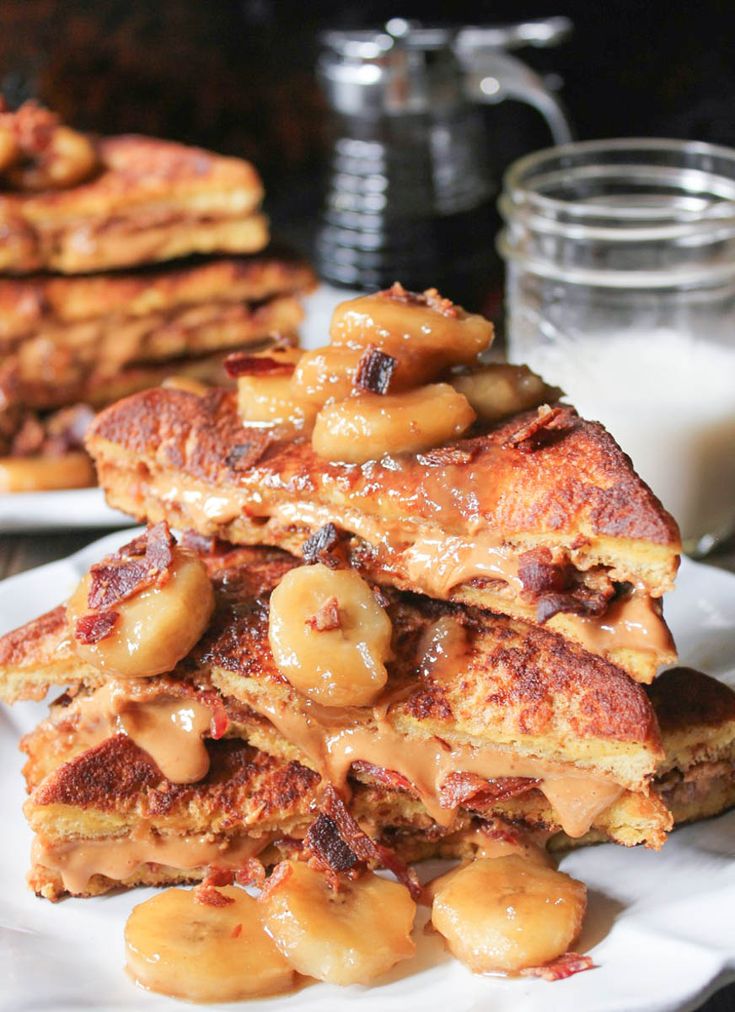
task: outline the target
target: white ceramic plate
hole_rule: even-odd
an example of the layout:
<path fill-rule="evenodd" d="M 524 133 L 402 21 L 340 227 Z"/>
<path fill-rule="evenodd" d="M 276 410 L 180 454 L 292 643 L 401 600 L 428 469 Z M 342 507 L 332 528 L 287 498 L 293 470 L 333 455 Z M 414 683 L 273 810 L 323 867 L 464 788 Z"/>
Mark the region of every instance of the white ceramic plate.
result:
<path fill-rule="evenodd" d="M 373 987 L 340 989 L 321 984 L 308 987 L 291 997 L 255 1003 L 258 1012 L 337 1012 L 346 1008 L 399 1012 L 414 1009 L 431 1012 L 486 1010 L 505 1012 L 660 1012 L 695 1008 L 716 988 L 735 977 L 735 813 L 675 832 L 660 853 L 606 845 L 581 851 L 563 859 L 563 868 L 589 884 L 591 902 L 581 947 L 590 951 L 599 968 L 557 983 L 475 977 L 446 955 L 437 939 L 417 932 L 418 955 Z M 3 772 L 0 827 L 0 1009 L 15 1012 L 43 1012 L 63 1009 L 134 1010 L 182 1008 L 175 1002 L 137 990 L 123 972 L 123 926 L 131 907 L 152 893 L 146 890 L 88 900 L 68 900 L 56 905 L 32 897 L 23 882 L 31 836 L 20 812 L 24 796 L 16 741 L 36 724 L 44 709 L 41 705 L 21 704 L 11 710 L 0 708 L 0 768 Z M 667 601 L 667 615 L 678 642 L 682 663 L 698 666 L 735 684 L 735 576 L 684 560 L 677 589 Z M 117 532 L 69 558 L 14 577 L 0 583 L 0 633 L 61 602 L 90 563 L 128 538 L 131 532 Z"/>
<path fill-rule="evenodd" d="M 131 520 L 123 514 L 108 507 L 99 488 L 15 494 L 0 493 L 0 532 L 6 533 L 28 531 L 93 527 L 118 527 L 131 524 Z M 303 346 L 310 348 L 325 344 L 332 311 L 337 303 L 358 293 L 323 285 L 305 299 L 306 316 L 300 332 Z"/>

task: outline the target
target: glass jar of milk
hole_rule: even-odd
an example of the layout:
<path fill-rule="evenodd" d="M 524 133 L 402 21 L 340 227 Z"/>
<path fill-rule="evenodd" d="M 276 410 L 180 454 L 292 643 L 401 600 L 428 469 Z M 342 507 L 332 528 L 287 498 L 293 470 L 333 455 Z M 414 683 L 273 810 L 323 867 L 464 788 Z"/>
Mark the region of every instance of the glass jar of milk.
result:
<path fill-rule="evenodd" d="M 500 207 L 505 223 L 498 245 L 507 265 L 508 358 L 527 363 L 549 381 L 561 386 L 583 416 L 602 421 L 633 461 L 637 470 L 679 522 L 688 552 L 705 552 L 735 528 L 735 150 L 698 143 L 649 139 L 581 142 L 541 151 L 516 162 L 506 174 Z"/>

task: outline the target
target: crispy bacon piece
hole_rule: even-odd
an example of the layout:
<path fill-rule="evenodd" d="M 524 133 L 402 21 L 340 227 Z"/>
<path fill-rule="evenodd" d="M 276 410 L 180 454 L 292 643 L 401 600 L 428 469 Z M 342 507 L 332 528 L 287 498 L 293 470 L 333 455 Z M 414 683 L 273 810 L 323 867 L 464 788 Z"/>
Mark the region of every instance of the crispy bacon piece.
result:
<path fill-rule="evenodd" d="M 579 585 L 571 592 L 546 594 L 538 601 L 536 609 L 536 621 L 543 624 L 558 613 L 571 613 L 581 615 L 593 615 L 597 616 L 603 614 L 607 607 L 609 599 L 609 594 Z"/>
<path fill-rule="evenodd" d="M 423 464 L 427 466 L 444 466 L 453 464 L 460 465 L 468 464 L 476 455 L 477 451 L 477 447 L 467 448 L 462 446 L 456 445 L 454 446 L 437 447 L 417 455 L 417 459 Z"/>
<path fill-rule="evenodd" d="M 472 773 L 462 772 L 449 773 L 442 783 L 439 792 L 440 805 L 444 808 L 453 809 L 465 804 L 471 800 L 473 809 L 481 809 L 500 800 L 520 795 L 534 788 L 541 782 L 537 779 L 520 777 L 503 777 L 489 780 Z"/>
<path fill-rule="evenodd" d="M 256 464 L 263 454 L 264 446 L 262 431 L 260 437 L 254 439 L 250 442 L 235 444 L 228 453 L 226 459 L 226 463 L 227 467 L 234 471 L 245 471 Z"/>
<path fill-rule="evenodd" d="M 229 727 L 230 721 L 221 696 L 213 690 L 205 690 L 197 693 L 197 696 L 201 703 L 210 708 L 212 714 L 210 728 L 210 735 L 212 739 L 217 740 L 221 739 L 226 733 Z"/>
<path fill-rule="evenodd" d="M 292 867 L 286 860 L 277 865 L 262 887 L 258 900 L 265 902 L 272 892 L 276 890 L 292 873 Z"/>
<path fill-rule="evenodd" d="M 546 592 L 562 592 L 569 589 L 573 584 L 573 568 L 568 564 L 554 563 L 552 553 L 548 547 L 541 547 L 525 552 L 519 556 L 518 576 L 523 586 L 523 590 L 528 596 L 537 597 Z"/>
<path fill-rule="evenodd" d="M 306 624 L 315 631 L 319 632 L 335 630 L 341 628 L 341 619 L 337 597 L 333 596 L 322 603 L 316 614 L 306 619 Z"/>
<path fill-rule="evenodd" d="M 305 541 L 301 549 L 304 562 L 308 564 L 322 563 L 333 569 L 338 568 L 346 563 L 346 543 L 349 537 L 347 533 L 338 529 L 335 524 L 330 522 L 321 527 Z"/>
<path fill-rule="evenodd" d="M 112 634 L 120 618 L 119 613 L 114 611 L 102 611 L 104 612 L 86 614 L 77 621 L 74 632 L 76 640 L 84 644 L 95 644 L 105 639 Z"/>
<path fill-rule="evenodd" d="M 539 447 L 541 434 L 548 430 L 560 427 L 557 423 L 566 415 L 564 408 L 557 406 L 552 408 L 548 405 L 541 405 L 538 409 L 536 416 L 511 433 L 502 445 L 506 449 L 515 449 L 527 453 L 532 452 Z"/>
<path fill-rule="evenodd" d="M 521 971 L 521 976 L 538 977 L 551 982 L 565 979 L 577 973 L 597 968 L 591 957 L 572 952 L 567 952 L 550 963 L 543 966 L 526 968 Z"/>
<path fill-rule="evenodd" d="M 336 822 L 328 815 L 321 813 L 310 827 L 305 838 L 305 845 L 318 860 L 334 872 L 345 872 L 353 869 L 358 862 L 358 857 L 342 838 Z"/>
<path fill-rule="evenodd" d="M 567 563 L 554 563 L 551 551 L 546 546 L 523 553 L 519 558 L 518 576 L 523 586 L 523 597 L 536 603 L 536 620 L 542 624 L 560 612 L 594 615 L 601 615 L 605 611 L 613 586 L 603 589 L 596 589 L 575 581 L 575 568 Z"/>
<path fill-rule="evenodd" d="M 351 768 L 353 772 L 358 773 L 363 772 L 380 784 L 392 790 L 401 790 L 414 793 L 413 787 L 409 780 L 398 772 L 382 768 L 364 760 L 357 760 L 352 763 Z"/>
<path fill-rule="evenodd" d="M 398 281 L 389 288 L 376 293 L 383 297 L 410 305 L 424 305 L 450 318 L 457 318 L 459 314 L 459 308 L 449 299 L 441 296 L 436 288 L 430 288 L 421 293 L 409 291 Z"/>
<path fill-rule="evenodd" d="M 265 867 L 256 857 L 247 859 L 236 871 L 235 876 L 235 880 L 240 886 L 255 885 L 261 889 L 265 881 Z"/>
<path fill-rule="evenodd" d="M 354 382 L 355 387 L 384 396 L 388 391 L 397 362 L 396 358 L 382 351 L 373 345 L 369 345 L 359 360 Z"/>
<path fill-rule="evenodd" d="M 221 893 L 211 884 L 206 881 L 204 881 L 194 889 L 194 898 L 199 904 L 215 907 L 223 907 L 233 903 L 234 899 Z"/>
<path fill-rule="evenodd" d="M 270 357 L 253 355 L 243 352 L 236 352 L 227 356 L 224 362 L 225 371 L 232 378 L 248 375 L 253 376 L 287 376 L 292 374 L 294 370 L 294 363 L 282 362 Z"/>
<path fill-rule="evenodd" d="M 421 887 L 415 872 L 403 862 L 388 848 L 371 839 L 360 827 L 349 812 L 346 806 L 332 785 L 328 785 L 324 793 L 324 800 L 322 806 L 322 813 L 328 815 L 335 824 L 341 838 L 360 862 L 377 864 L 390 870 L 408 889 L 414 899 L 418 899 L 421 893 Z"/>
<path fill-rule="evenodd" d="M 174 540 L 166 522 L 163 521 L 148 528 L 146 532 L 90 568 L 91 579 L 88 600 L 89 607 L 96 610 L 108 608 L 155 584 L 160 586 L 168 580 L 173 557 Z"/>

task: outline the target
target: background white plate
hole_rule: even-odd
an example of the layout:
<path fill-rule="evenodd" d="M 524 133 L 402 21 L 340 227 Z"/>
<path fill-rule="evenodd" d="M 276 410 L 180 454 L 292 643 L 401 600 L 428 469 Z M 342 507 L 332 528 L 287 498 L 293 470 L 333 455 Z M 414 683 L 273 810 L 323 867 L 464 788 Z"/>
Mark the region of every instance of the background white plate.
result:
<path fill-rule="evenodd" d="M 538 980 L 477 978 L 445 954 L 438 940 L 417 931 L 418 955 L 372 988 L 313 985 L 290 997 L 255 1003 L 258 1012 L 338 1012 L 346 1007 L 385 1012 L 469 1012 L 474 1009 L 513 1012 L 659 1012 L 696 1008 L 716 987 L 735 977 L 735 812 L 673 833 L 662 853 L 604 845 L 564 857 L 563 868 L 589 884 L 590 905 L 582 948 L 589 948 L 599 968 L 553 984 Z M 20 735 L 33 727 L 45 710 L 41 705 L 21 704 L 11 710 L 0 708 L 0 767 L 3 778 L 0 814 L 0 1009 L 10 1012 L 43 1012 L 62 1009 L 133 1010 L 182 1008 L 178 1003 L 136 990 L 124 975 L 123 926 L 131 907 L 152 893 L 149 889 L 89 900 L 67 900 L 55 906 L 31 896 L 23 882 L 31 836 L 20 812 L 24 797 L 17 744 Z M 698 666 L 735 684 L 735 576 L 684 560 L 677 589 L 667 600 L 667 616 L 679 644 L 681 663 Z M 131 535 L 120 531 L 68 558 L 0 582 L 0 633 L 31 618 L 65 598 L 88 565 Z"/>
<path fill-rule="evenodd" d="M 107 507 L 101 490 L 94 488 L 58 491 L 12 494 L 0 494 L 0 532 L 10 533 L 26 531 L 99 527 L 120 527 L 133 523 L 126 515 Z M 301 339 L 303 347 L 312 348 L 326 343 L 330 318 L 335 305 L 359 293 L 348 290 L 340 290 L 327 285 L 322 285 L 305 299 L 306 316 L 301 328 Z"/>

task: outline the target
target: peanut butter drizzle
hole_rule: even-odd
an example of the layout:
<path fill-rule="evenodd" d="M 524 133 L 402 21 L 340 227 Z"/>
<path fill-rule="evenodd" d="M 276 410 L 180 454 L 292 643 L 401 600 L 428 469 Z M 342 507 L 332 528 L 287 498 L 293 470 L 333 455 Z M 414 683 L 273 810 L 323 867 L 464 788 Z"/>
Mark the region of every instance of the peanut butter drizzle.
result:
<path fill-rule="evenodd" d="M 256 856 L 270 844 L 274 836 L 266 835 L 254 838 L 246 837 L 229 841 L 219 841 L 208 836 L 159 836 L 149 826 L 142 824 L 134 829 L 128 836 L 116 838 L 66 840 L 55 842 L 36 835 L 32 845 L 32 863 L 58 873 L 66 890 L 75 894 L 82 893 L 95 875 L 102 875 L 114 881 L 125 881 L 140 871 L 145 864 L 154 864 L 187 871 L 215 864 L 219 867 L 236 868 L 249 858 Z"/>
<path fill-rule="evenodd" d="M 635 591 L 630 597 L 613 600 L 602 617 L 573 616 L 575 635 L 586 649 L 597 654 L 622 649 L 628 649 L 659 654 L 669 652 L 674 649 L 671 635 L 661 617 L 654 600 L 643 591 Z"/>
<path fill-rule="evenodd" d="M 358 760 L 403 775 L 413 786 L 431 817 L 441 826 L 450 827 L 456 819 L 456 812 L 440 805 L 440 789 L 447 776 L 455 772 L 474 773 L 485 779 L 508 777 L 528 777 L 542 780 L 538 788 L 552 805 L 562 828 L 571 837 L 579 837 L 588 832 L 596 817 L 618 799 L 625 790 L 620 784 L 583 772 L 571 770 L 562 764 L 507 752 L 495 746 L 446 745 L 438 738 L 408 739 L 387 722 L 380 701 L 371 713 L 356 719 L 346 712 L 330 714 L 325 721 L 324 708 L 306 707 L 307 712 L 289 704 L 279 706 L 268 699 L 252 698 L 247 701 L 253 709 L 269 718 L 279 732 L 309 758 L 322 777 L 344 790 L 351 765 Z"/>
<path fill-rule="evenodd" d="M 209 768 L 209 756 L 202 737 L 210 728 L 212 717 L 211 709 L 194 698 L 166 696 L 148 701 L 138 701 L 131 699 L 125 684 L 112 679 L 90 696 L 78 702 L 80 716 L 74 739 L 86 748 L 90 748 L 117 733 L 125 733 L 141 748 L 149 754 L 168 781 L 179 784 L 194 783 L 206 776 Z"/>
<path fill-rule="evenodd" d="M 448 598 L 452 589 L 478 576 L 506 582 L 519 596 L 522 586 L 518 574 L 518 561 L 495 535 L 478 533 L 471 537 L 449 536 L 439 532 L 410 540 L 412 531 L 395 528 L 389 538 L 385 519 L 376 520 L 352 510 L 341 510 L 303 503 L 276 503 L 259 514 L 270 522 L 261 529 L 263 542 L 269 542 L 264 532 L 296 525 L 313 531 L 330 521 L 378 547 L 389 559 L 382 564 L 385 571 L 408 580 L 423 592 L 441 599 Z M 629 598 L 613 602 L 601 617 L 566 614 L 564 618 L 581 644 L 596 654 L 623 649 L 653 653 L 670 652 L 673 648 L 671 637 L 651 598 L 642 589 Z M 203 486 L 180 488 L 164 476 L 150 479 L 153 494 L 164 502 L 183 502 L 196 525 L 210 531 L 213 523 L 231 523 L 242 514 L 241 503 L 235 495 L 213 494 Z M 391 546 L 392 539 L 408 544 L 400 553 Z"/>

